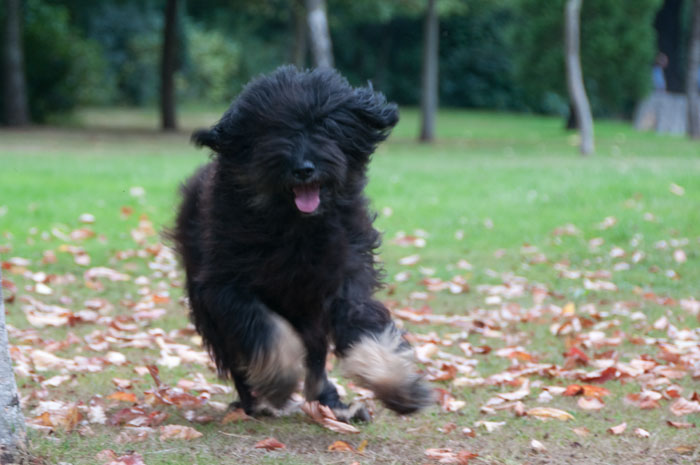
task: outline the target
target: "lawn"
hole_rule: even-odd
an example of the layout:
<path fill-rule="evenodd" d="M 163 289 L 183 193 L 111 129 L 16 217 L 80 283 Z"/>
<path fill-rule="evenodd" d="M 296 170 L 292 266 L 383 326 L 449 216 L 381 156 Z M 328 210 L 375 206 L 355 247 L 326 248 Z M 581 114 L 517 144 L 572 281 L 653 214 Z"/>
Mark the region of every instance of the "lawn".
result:
<path fill-rule="evenodd" d="M 360 434 L 342 435 L 322 428 L 302 414 L 225 423 L 222 409 L 232 398 L 224 382 L 217 380 L 188 325 L 181 289 L 182 275 L 160 234 L 172 224 L 179 185 L 208 155 L 188 144 L 189 129 L 214 122 L 221 109 L 183 108 L 183 131 L 171 135 L 155 132 L 155 113 L 126 109 L 84 110 L 62 126 L 0 132 L 0 247 L 10 339 L 33 453 L 47 463 L 98 464 L 109 462 L 104 448 L 120 456 L 135 450 L 147 464 L 439 463 L 467 462 L 478 464 L 695 463 L 699 461 L 700 388 L 700 145 L 684 139 L 636 132 L 623 122 L 599 122 L 596 126 L 597 155 L 586 159 L 577 155 L 575 134 L 564 132 L 561 120 L 532 116 L 446 110 L 440 113 L 436 144 L 416 144 L 417 113 L 410 109 L 372 161 L 368 191 L 385 241 L 379 254 L 386 270 L 386 287 L 380 296 L 412 337 L 424 370 L 438 390 L 440 403 L 412 417 L 400 417 L 368 400 L 375 413 L 372 424 L 359 424 Z M 193 439 L 170 439 L 163 425 L 190 426 L 203 435 Z M 266 436 L 278 439 L 287 448 L 270 451 L 253 447 Z M 350 397 L 364 394 L 334 372 Z M 338 440 L 347 442 L 355 452 L 328 450 Z M 144 367 L 158 366 L 160 387 Z M 625 422 L 621 435 L 607 431 Z"/>

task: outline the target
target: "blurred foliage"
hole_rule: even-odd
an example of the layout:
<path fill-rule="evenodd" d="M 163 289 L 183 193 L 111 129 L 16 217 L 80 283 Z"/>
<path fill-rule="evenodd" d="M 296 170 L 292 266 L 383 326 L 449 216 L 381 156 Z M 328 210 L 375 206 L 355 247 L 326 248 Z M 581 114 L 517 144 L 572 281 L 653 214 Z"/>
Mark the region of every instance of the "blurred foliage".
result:
<path fill-rule="evenodd" d="M 73 105 L 87 103 L 150 105 L 158 99 L 164 0 L 26 0 L 25 47 L 33 112 L 41 114 L 70 109 Z M 440 96 L 442 105 L 543 112 L 564 114 L 568 111 L 563 52 L 563 0 L 440 0 Z M 180 99 L 216 102 L 231 101 L 249 79 L 291 60 L 294 43 L 294 8 L 304 0 L 183 0 L 179 13 L 180 43 L 177 88 Z M 328 11 L 337 68 L 356 86 L 370 82 L 393 100 L 405 105 L 419 102 L 424 0 L 328 0 Z M 582 57 L 585 82 L 594 111 L 599 115 L 627 116 L 650 86 L 650 68 L 655 52 L 654 17 L 663 0 L 585 0 L 582 12 Z"/>
<path fill-rule="evenodd" d="M 163 24 L 160 5 L 153 1 L 146 0 L 139 2 L 98 2 L 92 6 L 90 15 L 86 17 L 87 24 L 85 25 L 88 36 L 100 44 L 109 67 L 109 74 L 116 89 L 117 97 L 113 103 L 128 104 L 143 104 L 155 102 L 158 96 L 160 74 L 159 72 L 161 35 Z M 85 6 L 81 11 L 89 7 Z"/>
<path fill-rule="evenodd" d="M 627 116 L 633 111 L 635 103 L 649 91 L 651 83 L 650 74 L 656 50 L 656 36 L 653 26 L 654 18 L 662 0 L 585 0 L 581 12 L 581 58 L 585 84 L 594 113 L 598 115 L 615 116 Z M 515 80 L 522 86 L 524 103 L 535 111 L 568 113 L 568 99 L 566 89 L 563 47 L 563 15 L 565 0 L 521 0 L 514 43 L 517 47 Z"/>
<path fill-rule="evenodd" d="M 220 30 L 210 30 L 192 23 L 186 26 L 187 48 L 187 60 L 184 67 L 183 74 L 178 81 L 178 91 L 185 98 L 195 100 L 202 100 L 212 103 L 219 103 L 229 101 L 235 97 L 236 89 L 234 85 L 240 72 L 241 64 L 241 48 L 238 43 L 230 39 Z"/>
<path fill-rule="evenodd" d="M 25 0 L 24 5 L 24 16 L 25 20 L 23 34 L 25 58 L 25 67 L 30 111 L 33 121 L 42 122 L 52 114 L 67 112 L 78 105 L 89 103 L 102 103 L 108 101 L 111 96 L 105 95 L 106 63 L 99 45 L 93 41 L 87 39 L 70 23 L 68 11 L 62 6 L 49 4 L 38 0 Z"/>
<path fill-rule="evenodd" d="M 439 71 L 441 101 L 445 105 L 505 109 L 521 108 L 514 90 L 512 55 L 510 39 L 514 16 L 512 2 L 497 1 L 461 0 L 459 4 L 441 15 Z M 363 84 L 368 79 L 391 99 L 403 104 L 415 104 L 419 101 L 423 19 L 415 8 L 408 9 L 412 14 L 397 14 L 386 23 L 367 22 L 369 18 L 359 18 L 357 23 L 339 22 L 332 30 L 334 43 L 344 44 L 335 48 L 337 66 L 354 84 Z M 332 13 L 342 15 L 343 10 Z"/>

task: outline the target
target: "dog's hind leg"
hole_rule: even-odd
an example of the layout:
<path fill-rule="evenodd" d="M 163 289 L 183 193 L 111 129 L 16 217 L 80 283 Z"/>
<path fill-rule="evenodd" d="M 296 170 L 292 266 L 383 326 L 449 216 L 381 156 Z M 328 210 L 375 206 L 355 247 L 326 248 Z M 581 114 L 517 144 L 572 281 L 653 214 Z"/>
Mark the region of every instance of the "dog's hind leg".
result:
<path fill-rule="evenodd" d="M 433 400 L 432 390 L 417 371 L 412 348 L 392 322 L 387 309 L 377 301 L 369 299 L 364 301 L 339 300 L 333 310 L 333 327 L 337 353 L 341 359 L 341 366 L 345 375 L 354 380 L 361 386 L 370 389 L 389 408 L 401 414 L 412 413 L 431 404 Z"/>

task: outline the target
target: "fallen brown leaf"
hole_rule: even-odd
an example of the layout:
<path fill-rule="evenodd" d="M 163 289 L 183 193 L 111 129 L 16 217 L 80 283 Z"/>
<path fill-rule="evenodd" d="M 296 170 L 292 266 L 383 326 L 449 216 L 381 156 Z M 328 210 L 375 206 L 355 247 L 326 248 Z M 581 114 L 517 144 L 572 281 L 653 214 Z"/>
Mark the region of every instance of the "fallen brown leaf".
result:
<path fill-rule="evenodd" d="M 531 448 L 536 452 L 542 453 L 547 451 L 546 446 L 545 448 L 544 444 L 537 440 L 533 439 L 532 438 L 530 445 Z"/>
<path fill-rule="evenodd" d="M 327 451 L 338 452 L 353 452 L 355 451 L 351 445 L 346 442 L 338 440 L 332 444 L 328 447 Z"/>
<path fill-rule="evenodd" d="M 105 449 L 98 452 L 95 456 L 96 460 L 103 462 L 111 461 L 117 458 L 116 452 L 110 449 Z"/>
<path fill-rule="evenodd" d="M 129 392 L 118 391 L 106 397 L 107 399 L 112 400 L 116 400 L 121 402 L 125 402 L 136 403 L 138 400 L 136 394 Z"/>
<path fill-rule="evenodd" d="M 680 454 L 688 454 L 693 453 L 696 447 L 697 446 L 691 445 L 681 445 L 676 447 L 672 450 Z"/>
<path fill-rule="evenodd" d="M 131 453 L 117 457 L 111 461 L 104 465 L 146 465 L 141 455 L 132 451 Z"/>
<path fill-rule="evenodd" d="M 475 424 L 473 425 L 477 427 L 482 426 L 490 433 L 498 429 L 506 424 L 507 423 L 503 421 L 499 422 L 494 422 L 481 420 L 474 423 Z"/>
<path fill-rule="evenodd" d="M 317 401 L 303 403 L 301 408 L 312 420 L 325 428 L 338 433 L 345 434 L 353 434 L 358 433 L 361 431 L 350 424 L 339 421 L 336 417 L 334 413 L 329 407 L 322 405 Z"/>
<path fill-rule="evenodd" d="M 426 457 L 432 460 L 438 461 L 438 463 L 447 464 L 468 465 L 470 459 L 478 457 L 478 454 L 472 453 L 464 450 L 456 452 L 453 452 L 451 448 L 429 448 L 424 451 Z"/>
<path fill-rule="evenodd" d="M 670 421 L 672 420 L 667 420 L 668 425 L 678 429 L 694 428 L 696 426 L 694 423 L 682 422 Z"/>
<path fill-rule="evenodd" d="M 253 419 L 249 416 L 248 416 L 242 408 L 239 408 L 229 412 L 222 418 L 221 423 L 223 425 L 230 423 L 235 423 L 243 421 L 247 421 Z"/>
<path fill-rule="evenodd" d="M 254 448 L 258 448 L 265 449 L 269 451 L 279 449 L 285 449 L 286 445 L 280 442 L 276 439 L 272 437 L 268 437 L 260 441 L 255 444 Z"/>
<path fill-rule="evenodd" d="M 363 454 L 368 444 L 368 440 L 366 439 L 365 439 L 361 441 L 356 450 L 358 453 Z"/>
<path fill-rule="evenodd" d="M 684 398 L 680 397 L 670 406 L 670 410 L 674 415 L 679 416 L 700 412 L 700 402 L 696 401 L 690 401 Z"/>
<path fill-rule="evenodd" d="M 580 397 L 577 403 L 579 407 L 585 410 L 592 410 L 597 411 L 602 409 L 605 405 L 601 400 L 595 397 L 591 398 L 585 397 Z"/>
<path fill-rule="evenodd" d="M 165 425 L 160 427 L 160 441 L 173 439 L 188 440 L 196 439 L 203 436 L 203 434 L 193 428 L 188 426 L 178 425 Z"/>
<path fill-rule="evenodd" d="M 567 412 L 559 409 L 547 407 L 535 407 L 530 409 L 525 412 L 527 416 L 532 416 L 539 419 L 543 420 L 554 419 L 565 421 L 574 419 L 574 416 Z"/>
<path fill-rule="evenodd" d="M 607 429 L 607 432 L 614 435 L 619 435 L 623 433 L 625 431 L 627 427 L 627 423 L 623 421 L 623 423 Z"/>

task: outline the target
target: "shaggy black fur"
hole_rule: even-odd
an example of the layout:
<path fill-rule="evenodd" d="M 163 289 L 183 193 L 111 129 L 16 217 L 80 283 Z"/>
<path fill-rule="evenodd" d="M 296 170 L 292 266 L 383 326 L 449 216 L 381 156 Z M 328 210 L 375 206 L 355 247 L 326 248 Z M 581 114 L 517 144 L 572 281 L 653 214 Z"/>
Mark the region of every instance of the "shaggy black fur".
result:
<path fill-rule="evenodd" d="M 203 167 L 183 186 L 183 199 L 173 236 L 185 267 L 192 320 L 213 357 L 221 375 L 232 377 L 239 394 L 241 406 L 251 414 L 262 397 L 277 406 L 283 405 L 297 386 L 299 371 L 285 367 L 274 349 L 291 336 L 280 329 L 279 316 L 289 323 L 304 346 L 306 377 L 306 396 L 339 411 L 345 408 L 332 384 L 326 379 L 325 360 L 331 342 L 341 360 L 363 337 L 375 337 L 394 327 L 388 311 L 372 294 L 380 286 L 373 256 L 380 240 L 363 194 L 369 157 L 399 119 L 396 106 L 370 88 L 352 88 L 337 72 L 330 70 L 297 71 L 294 67 L 283 67 L 250 83 L 214 127 L 193 133 L 193 142 L 214 149 L 213 161 Z M 377 394 L 393 411 L 411 413 L 429 403 L 430 391 L 419 376 L 413 375 L 403 392 Z M 259 376 L 259 364 L 282 363 Z"/>

